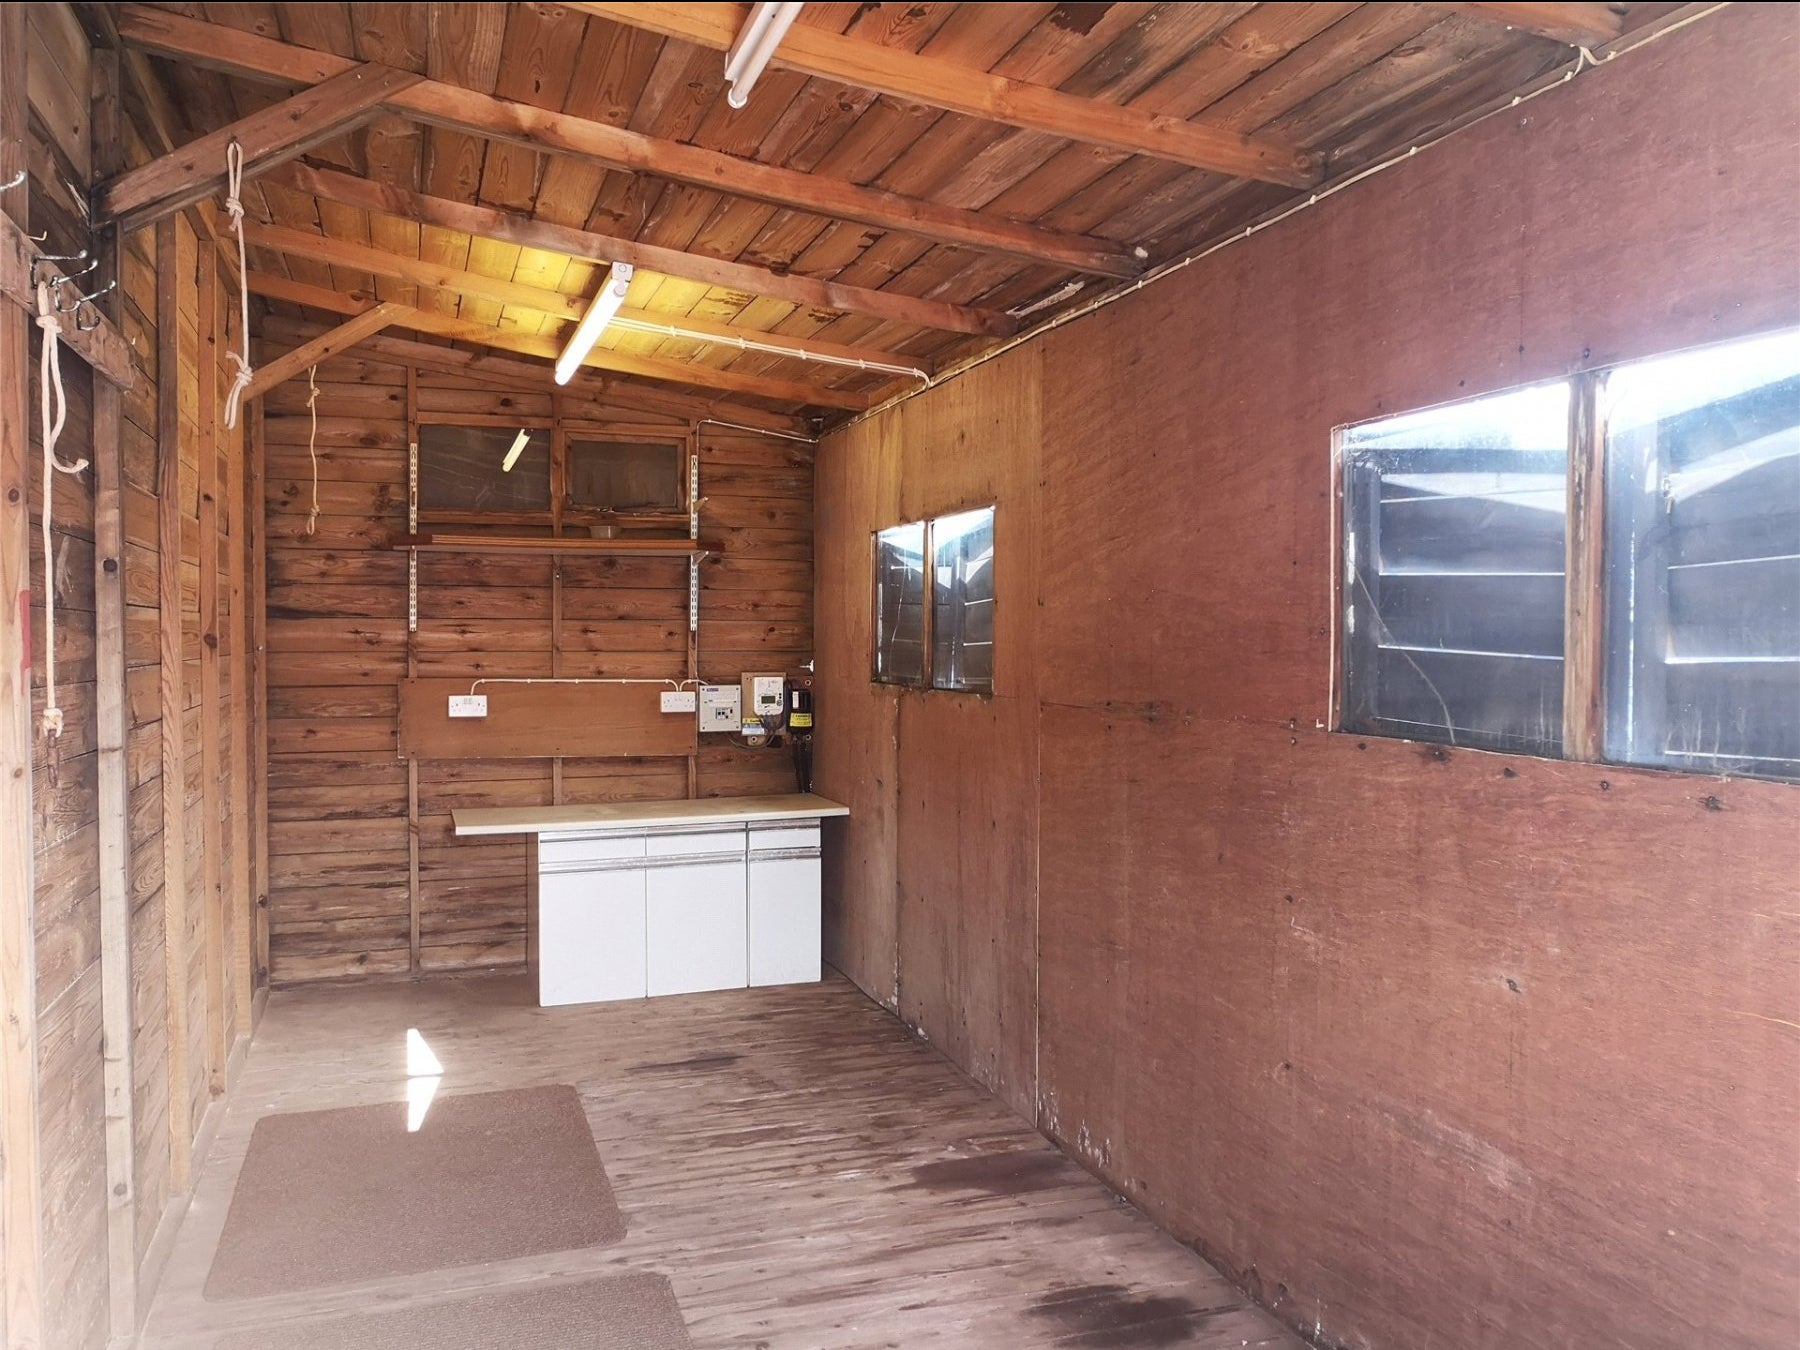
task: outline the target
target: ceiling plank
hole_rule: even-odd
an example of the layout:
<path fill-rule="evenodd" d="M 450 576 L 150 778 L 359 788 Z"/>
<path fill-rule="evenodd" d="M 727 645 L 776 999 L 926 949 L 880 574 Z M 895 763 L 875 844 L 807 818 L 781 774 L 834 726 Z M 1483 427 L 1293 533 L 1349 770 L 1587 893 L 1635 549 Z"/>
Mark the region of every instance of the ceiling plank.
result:
<path fill-rule="evenodd" d="M 420 81 L 421 75 L 371 63 L 354 65 L 333 77 L 122 174 L 99 187 L 96 200 L 98 223 L 115 222 L 127 232 L 149 225 L 225 188 L 227 178 L 226 155 L 232 140 L 241 144 L 245 178 L 304 153 L 372 118 L 385 100 Z"/>
<path fill-rule="evenodd" d="M 1076 95 L 937 58 L 904 51 L 801 23 L 788 30 L 774 54 L 772 64 L 831 81 L 1018 128 L 1174 162 L 1233 177 L 1301 187 L 1316 185 L 1321 169 L 1315 156 L 1295 145 Z M 729 3 L 659 3 L 654 0 L 635 0 L 631 3 L 570 3 L 569 8 L 720 50 L 730 48 L 740 30 L 748 7 Z"/>
<path fill-rule="evenodd" d="M 1615 40 L 1622 35 L 1623 19 L 1606 3 L 1511 3 L 1498 1 L 1490 3 L 1447 3 L 1436 7 L 1467 13 L 1542 37 L 1573 45 L 1590 45 Z"/>
<path fill-rule="evenodd" d="M 1137 251 L 1117 242 L 1060 232 L 874 188 L 761 163 L 426 79 L 387 100 L 388 110 L 428 124 L 548 152 L 584 156 L 615 168 L 696 184 L 716 192 L 758 199 L 812 213 L 1094 274 L 1126 278 L 1140 275 L 1145 265 Z M 121 38 L 134 46 L 242 77 L 309 86 L 330 79 L 355 64 L 344 58 L 136 4 L 126 4 L 117 10 Z"/>
<path fill-rule="evenodd" d="M 338 326 L 281 355 L 257 370 L 246 392 L 248 398 L 254 399 L 306 369 L 341 354 L 402 317 L 405 307 L 390 302 L 372 306 Z"/>
<path fill-rule="evenodd" d="M 673 277 L 751 293 L 796 304 L 862 315 L 928 329 L 1006 338 L 1018 330 L 1018 322 L 1008 314 L 771 271 L 761 267 L 587 231 L 483 205 L 466 204 L 296 161 L 278 169 L 272 178 L 297 191 L 380 214 L 605 264 L 620 262 Z"/>
<path fill-rule="evenodd" d="M 436 264 L 422 259 L 288 227 L 247 222 L 246 239 L 250 245 L 355 271 L 410 282 L 419 287 L 490 300 L 508 307 L 571 322 L 579 321 L 589 304 L 585 298 Z M 620 309 L 619 318 L 666 328 L 672 326 L 718 340 L 721 345 L 744 347 L 747 342 L 775 348 L 793 359 L 912 367 L 931 372 L 923 359 L 874 349 L 714 322 L 694 315 L 669 315 L 630 306 Z M 307 287 L 314 297 L 297 302 L 342 313 L 362 313 L 373 303 L 366 295 L 348 294 L 336 306 L 322 298 L 339 293 Z"/>

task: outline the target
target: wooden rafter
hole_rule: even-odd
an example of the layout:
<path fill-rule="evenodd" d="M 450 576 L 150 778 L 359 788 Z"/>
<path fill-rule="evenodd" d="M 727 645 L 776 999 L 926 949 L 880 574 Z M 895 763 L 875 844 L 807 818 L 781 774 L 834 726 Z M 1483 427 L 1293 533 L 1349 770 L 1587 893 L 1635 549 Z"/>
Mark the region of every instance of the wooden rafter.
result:
<path fill-rule="evenodd" d="M 1622 18 L 1610 5 L 1603 3 L 1513 3 L 1497 0 L 1491 3 L 1454 3 L 1441 6 L 1507 25 L 1518 30 L 1572 45 L 1589 45 L 1618 39 L 1622 32 Z"/>
<path fill-rule="evenodd" d="M 255 398 L 311 366 L 341 354 L 404 316 L 407 308 L 398 304 L 382 303 L 366 308 L 344 323 L 289 351 L 257 370 L 247 392 L 248 397 Z"/>
<path fill-rule="evenodd" d="M 1040 133 L 1176 162 L 1228 176 L 1295 186 L 1311 186 L 1319 177 L 1318 160 L 1298 146 L 1074 95 L 940 59 L 883 46 L 801 22 L 788 30 L 772 59 L 772 64 L 838 83 Z M 743 25 L 746 6 L 728 3 L 663 3 L 635 0 L 631 3 L 571 3 L 570 8 L 722 51 L 731 47 Z"/>
<path fill-rule="evenodd" d="M 456 297 L 471 296 L 570 322 L 579 320 L 588 302 L 581 297 L 443 266 L 414 257 L 284 226 L 247 225 L 247 239 L 252 245 L 356 271 L 406 281 Z M 620 319 L 656 325 L 673 325 L 729 345 L 747 341 L 775 348 L 797 360 L 821 360 L 921 367 L 920 359 L 870 348 L 781 334 L 684 315 L 669 315 L 627 306 L 620 310 Z M 282 279 L 264 275 L 253 280 L 252 289 L 269 296 L 347 314 L 361 314 L 372 304 L 365 296 L 339 297 L 340 303 L 332 303 L 334 293 L 307 286 L 282 293 Z"/>
<path fill-rule="evenodd" d="M 226 182 L 226 153 L 233 139 L 242 148 L 245 177 L 302 153 L 370 119 L 389 97 L 420 82 L 421 75 L 371 63 L 355 65 L 277 104 L 258 111 L 109 181 L 96 192 L 97 221 L 117 223 L 125 231 L 141 228 L 220 191 Z"/>
<path fill-rule="evenodd" d="M 390 112 L 418 121 L 540 151 L 584 157 L 614 169 L 654 175 L 793 209 L 1099 275 L 1134 277 L 1145 268 L 1139 252 L 1113 241 L 1055 231 L 831 178 L 761 163 L 428 79 L 394 95 L 385 105 Z M 355 66 L 350 59 L 139 5 L 122 5 L 117 13 L 121 38 L 132 45 L 240 77 L 312 86 Z"/>
<path fill-rule="evenodd" d="M 621 262 L 673 277 L 743 291 L 796 304 L 862 315 L 928 329 L 1002 337 L 1015 333 L 1019 323 L 1005 313 L 843 284 L 578 229 L 487 206 L 444 199 L 330 169 L 294 161 L 269 176 L 286 187 L 330 201 L 475 236 L 576 257 L 602 264 Z"/>

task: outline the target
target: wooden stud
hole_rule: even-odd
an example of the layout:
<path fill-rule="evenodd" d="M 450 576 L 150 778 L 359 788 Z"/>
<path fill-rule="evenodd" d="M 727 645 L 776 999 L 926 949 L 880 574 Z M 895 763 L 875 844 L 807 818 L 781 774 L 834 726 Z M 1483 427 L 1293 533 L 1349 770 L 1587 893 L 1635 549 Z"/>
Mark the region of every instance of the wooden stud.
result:
<path fill-rule="evenodd" d="M 1617 39 L 1622 33 L 1622 18 L 1611 5 L 1604 3 L 1514 3 L 1497 0 L 1489 3 L 1449 3 L 1435 7 L 1465 12 L 1530 34 L 1573 45 L 1589 46 Z"/>
<path fill-rule="evenodd" d="M 135 1067 L 128 742 L 129 722 L 126 670 L 126 613 L 124 577 L 122 397 L 116 384 L 98 376 L 93 382 L 93 461 L 95 477 L 95 615 L 98 857 L 100 904 L 99 927 L 102 996 L 102 1040 L 107 1202 L 109 1324 L 111 1340 L 123 1344 L 136 1334 L 138 1305 Z M 115 49 L 98 48 L 93 52 L 90 101 L 93 155 L 102 172 L 123 157 L 120 57 Z M 97 230 L 96 246 L 102 257 L 118 258 L 122 239 L 116 229 Z M 120 306 L 116 290 L 98 302 L 109 320 L 116 321 Z"/>
<path fill-rule="evenodd" d="M 248 618 L 250 629 L 249 655 L 252 662 L 250 743 L 254 784 L 251 841 L 254 850 L 252 958 L 254 984 L 265 985 L 269 975 L 269 847 L 267 673 L 267 545 L 264 515 L 264 487 L 266 476 L 266 444 L 261 404 L 248 408 L 248 469 L 241 500 L 249 547 Z"/>
<path fill-rule="evenodd" d="M 406 307 L 395 304 L 376 304 L 337 327 L 276 358 L 256 371 L 246 393 L 248 398 L 254 399 L 310 367 L 341 354 L 394 322 L 406 311 Z"/>
<path fill-rule="evenodd" d="M 176 217 L 166 217 L 156 226 L 158 382 L 157 396 L 159 641 L 161 668 L 160 734 L 162 769 L 165 959 L 167 986 L 167 1061 L 169 1108 L 170 1189 L 175 1195 L 186 1191 L 190 1183 L 193 1125 L 189 1091 L 189 1071 L 186 859 L 186 755 L 184 722 L 181 557 L 182 537 L 178 227 Z"/>
<path fill-rule="evenodd" d="M 787 30 L 770 64 L 851 87 L 870 90 L 915 103 L 1078 142 L 1166 160 L 1236 178 L 1305 187 L 1319 180 L 1318 159 L 1295 145 L 1083 97 L 926 55 L 871 42 L 803 22 Z M 743 7 L 727 3 L 657 3 L 653 0 L 635 0 L 631 3 L 570 3 L 570 8 L 720 51 L 731 48 L 743 25 Z"/>
<path fill-rule="evenodd" d="M 220 694 L 218 577 L 220 565 L 218 491 L 218 289 L 216 264 L 210 250 L 197 249 L 198 529 L 199 566 L 201 798 L 204 964 L 206 987 L 206 1068 L 211 1096 L 222 1095 L 229 1048 L 226 1018 L 226 913 L 222 867 L 223 844 L 219 794 L 222 786 L 223 756 L 219 729 L 223 712 Z"/>
<path fill-rule="evenodd" d="M 0 597 L 0 1104 L 0 1260 L 3 1264 L 4 1298 L 0 1302 L 0 1339 L 7 1345 L 36 1346 L 43 1324 L 43 1237 L 41 1203 L 36 964 L 32 696 L 28 373 L 30 359 L 27 321 L 20 313 L 0 310 Z M 27 166 L 26 9 L 0 5 L 0 182 L 8 182 Z M 28 223 L 29 185 L 25 184 L 0 196 L 22 233 Z"/>
<path fill-rule="evenodd" d="M 484 205 L 462 203 L 296 161 L 270 176 L 293 190 L 376 213 L 603 264 L 623 261 L 643 270 L 786 301 L 798 305 L 853 313 L 928 329 L 998 337 L 1011 336 L 1020 323 L 1005 313 L 834 282 L 583 230 Z"/>
<path fill-rule="evenodd" d="M 532 150 L 587 158 L 625 172 L 645 173 L 831 218 L 852 221 L 1083 272 L 1126 278 L 1142 273 L 1145 263 L 1126 246 L 1112 241 L 1045 229 L 878 189 L 757 162 L 432 80 L 424 80 L 387 100 L 387 109 L 409 119 Z M 350 59 L 130 3 L 117 10 L 121 38 L 134 46 L 244 78 L 314 86 L 356 66 Z"/>
<path fill-rule="evenodd" d="M 64 274 L 57 263 L 49 261 L 34 264 L 39 246 L 17 222 L 0 212 L 0 293 L 17 305 L 21 311 L 34 320 L 37 312 L 34 275 L 47 281 Z M 122 388 L 130 389 L 137 378 L 130 345 L 113 322 L 103 317 L 99 326 L 84 330 L 71 323 L 63 326 L 59 340 L 109 381 Z M 23 210 L 19 189 L 8 195 L 13 207 Z"/>
<path fill-rule="evenodd" d="M 1604 552 L 1605 443 L 1598 405 L 1601 377 L 1592 373 L 1577 376 L 1571 387 L 1568 493 L 1566 523 L 1563 730 L 1563 757 L 1592 762 L 1603 756 L 1605 637 L 1604 608 L 1605 581 Z"/>
<path fill-rule="evenodd" d="M 374 116 L 384 99 L 419 82 L 423 76 L 371 63 L 352 67 L 277 104 L 262 109 L 103 184 L 96 195 L 98 221 L 117 223 L 125 233 L 147 226 L 204 198 L 219 193 L 227 187 L 226 155 L 233 140 L 241 146 L 245 179 L 347 132 Z"/>
<path fill-rule="evenodd" d="M 419 774 L 417 757 L 409 754 L 406 758 L 407 770 L 407 838 L 408 846 L 409 970 L 416 975 L 421 971 L 421 918 L 422 910 L 420 876 L 421 851 L 419 797 Z M 418 384 L 416 371 L 409 366 L 405 372 L 406 428 L 409 445 L 416 446 L 419 438 Z M 417 634 L 409 629 L 407 636 L 407 675 L 409 680 L 418 676 Z"/>

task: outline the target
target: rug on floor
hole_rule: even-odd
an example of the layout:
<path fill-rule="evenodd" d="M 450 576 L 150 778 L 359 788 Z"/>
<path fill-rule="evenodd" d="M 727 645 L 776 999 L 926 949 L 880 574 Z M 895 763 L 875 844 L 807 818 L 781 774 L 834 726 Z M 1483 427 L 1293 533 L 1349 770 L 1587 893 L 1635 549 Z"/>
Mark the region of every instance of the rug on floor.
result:
<path fill-rule="evenodd" d="M 438 1097 L 411 1131 L 406 1102 L 264 1117 L 254 1128 L 204 1291 L 208 1300 L 259 1297 L 610 1243 L 623 1238 L 625 1227 L 574 1086 L 560 1086 Z"/>
<path fill-rule="evenodd" d="M 652 1274 L 631 1274 L 544 1287 L 516 1287 L 471 1297 L 232 1333 L 215 1341 L 215 1350 L 491 1350 L 690 1350 L 692 1345 L 668 1278 Z"/>

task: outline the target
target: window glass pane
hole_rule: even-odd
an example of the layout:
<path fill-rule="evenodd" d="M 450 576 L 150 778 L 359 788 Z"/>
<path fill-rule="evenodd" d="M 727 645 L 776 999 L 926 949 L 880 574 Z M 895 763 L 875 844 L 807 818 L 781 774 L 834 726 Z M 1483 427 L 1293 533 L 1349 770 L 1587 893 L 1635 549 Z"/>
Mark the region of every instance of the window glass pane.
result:
<path fill-rule="evenodd" d="M 1341 434 L 1345 503 L 1345 729 L 1487 748 L 1559 755 L 1561 747 L 1565 535 L 1569 385 L 1558 382 L 1347 428 Z"/>
<path fill-rule="evenodd" d="M 568 477 L 570 505 L 580 508 L 621 511 L 678 511 L 682 509 L 682 448 L 678 444 L 580 440 L 568 442 Z"/>
<path fill-rule="evenodd" d="M 924 563 L 925 527 L 921 522 L 885 529 L 876 536 L 875 559 L 875 678 L 882 682 L 922 684 L 925 665 L 924 630 Z"/>
<path fill-rule="evenodd" d="M 994 664 L 994 509 L 990 507 L 937 519 L 932 525 L 934 592 L 932 684 L 938 689 L 992 692 Z"/>
<path fill-rule="evenodd" d="M 1605 750 L 1611 760 L 1709 771 L 1800 777 L 1800 331 L 1624 366 L 1607 378 L 1602 408 L 1607 435 L 1607 720 Z"/>
<path fill-rule="evenodd" d="M 424 425 L 419 428 L 420 480 L 420 504 L 423 511 L 471 511 L 546 512 L 550 510 L 550 433 L 546 430 L 534 430 L 509 470 L 504 467 L 520 429 Z"/>

